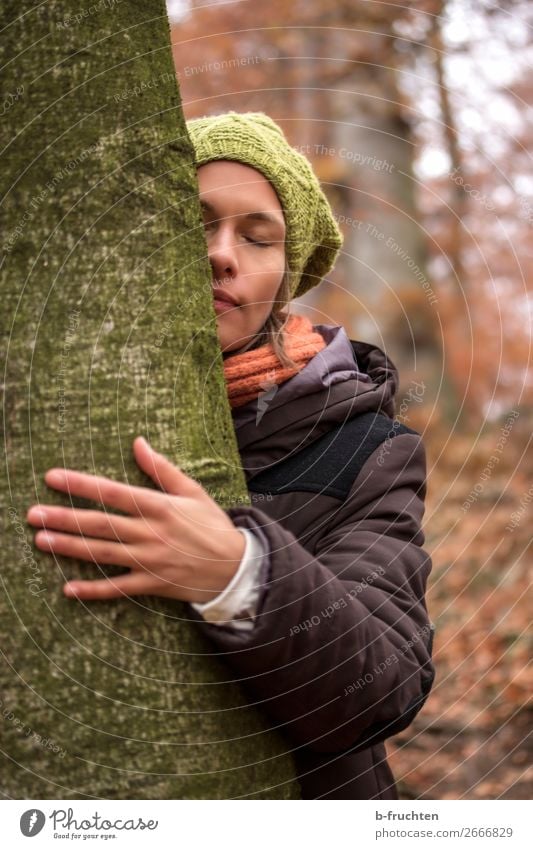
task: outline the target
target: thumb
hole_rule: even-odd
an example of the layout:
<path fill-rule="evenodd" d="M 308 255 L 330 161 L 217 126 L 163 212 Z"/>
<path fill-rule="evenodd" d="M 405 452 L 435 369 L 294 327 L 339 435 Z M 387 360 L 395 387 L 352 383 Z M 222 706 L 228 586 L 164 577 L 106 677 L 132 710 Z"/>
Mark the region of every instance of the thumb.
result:
<path fill-rule="evenodd" d="M 184 473 L 162 454 L 155 451 L 143 437 L 138 437 L 133 441 L 134 454 L 137 464 L 162 490 L 170 494 L 197 498 L 205 492 L 199 483 Z"/>

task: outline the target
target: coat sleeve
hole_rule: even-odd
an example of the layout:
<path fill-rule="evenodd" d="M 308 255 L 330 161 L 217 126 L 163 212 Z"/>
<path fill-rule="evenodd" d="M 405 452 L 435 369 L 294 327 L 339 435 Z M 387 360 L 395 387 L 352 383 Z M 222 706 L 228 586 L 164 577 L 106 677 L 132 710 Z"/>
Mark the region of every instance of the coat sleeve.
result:
<path fill-rule="evenodd" d="M 270 549 L 254 628 L 246 633 L 207 624 L 194 613 L 199 625 L 231 667 L 253 703 L 258 704 L 293 743 L 305 745 L 318 752 L 336 752 L 369 746 L 403 730 L 420 710 L 432 686 L 434 671 L 431 659 L 433 629 L 425 604 L 425 589 L 432 562 L 422 547 L 425 540 L 421 525 L 424 508 L 426 469 L 425 451 L 420 435 L 409 431 L 390 440 L 386 451 L 379 447 L 365 462 L 347 497 L 328 516 L 314 553 L 303 547 L 293 533 L 258 508 L 246 506 L 230 508 L 227 512 L 237 526 L 258 530 Z"/>

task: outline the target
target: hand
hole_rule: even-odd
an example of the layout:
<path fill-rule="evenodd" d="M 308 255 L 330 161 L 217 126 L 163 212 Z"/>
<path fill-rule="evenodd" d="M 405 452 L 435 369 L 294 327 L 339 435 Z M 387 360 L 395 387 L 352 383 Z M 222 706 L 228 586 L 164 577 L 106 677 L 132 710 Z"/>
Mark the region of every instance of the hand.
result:
<path fill-rule="evenodd" d="M 28 510 L 27 519 L 30 524 L 47 529 L 38 531 L 35 538 L 36 545 L 44 551 L 102 564 L 112 564 L 131 568 L 129 573 L 100 580 L 67 582 L 63 588 L 65 595 L 91 601 L 142 594 L 162 596 L 190 602 L 206 602 L 214 598 L 226 587 L 237 570 L 244 554 L 245 540 L 224 511 L 197 481 L 189 477 L 162 455 L 154 451 L 141 436 L 132 442 L 136 463 L 163 491 L 124 484 L 107 478 L 59 468 L 48 470 L 45 475 L 47 485 L 63 492 L 100 502 L 106 506 L 118 509 L 129 515 L 119 515 L 98 510 L 80 509 L 51 505 L 34 505 Z"/>

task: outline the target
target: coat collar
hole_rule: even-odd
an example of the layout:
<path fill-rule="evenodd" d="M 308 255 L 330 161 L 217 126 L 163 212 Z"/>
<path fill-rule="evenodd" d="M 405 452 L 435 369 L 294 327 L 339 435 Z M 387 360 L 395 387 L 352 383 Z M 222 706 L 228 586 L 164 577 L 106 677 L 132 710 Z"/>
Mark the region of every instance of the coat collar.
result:
<path fill-rule="evenodd" d="M 326 347 L 312 358 L 300 372 L 282 384 L 268 388 L 255 399 L 244 406 L 231 410 L 243 467 L 248 480 L 269 466 L 302 449 L 342 422 L 362 413 L 373 411 L 382 413 L 392 418 L 394 414 L 394 399 L 398 386 L 398 372 L 391 360 L 381 349 L 374 345 L 349 339 L 342 326 L 314 325 L 326 340 Z"/>

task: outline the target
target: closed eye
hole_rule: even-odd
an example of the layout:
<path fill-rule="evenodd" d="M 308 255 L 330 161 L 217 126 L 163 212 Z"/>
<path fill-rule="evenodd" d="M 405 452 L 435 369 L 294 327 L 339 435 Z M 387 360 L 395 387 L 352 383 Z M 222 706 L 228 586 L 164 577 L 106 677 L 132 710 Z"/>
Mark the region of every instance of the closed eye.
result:
<path fill-rule="evenodd" d="M 274 244 L 271 242 L 265 241 L 261 239 L 255 239 L 245 234 L 242 234 L 244 240 L 250 244 L 263 248 L 271 247 Z M 209 231 L 215 229 L 218 225 L 218 221 L 213 219 L 209 220 L 204 219 L 203 224 L 205 231 Z"/>
<path fill-rule="evenodd" d="M 262 247 L 269 247 L 273 244 L 271 243 L 265 242 L 257 240 L 252 239 L 251 237 L 245 236 L 246 241 L 257 246 Z"/>

